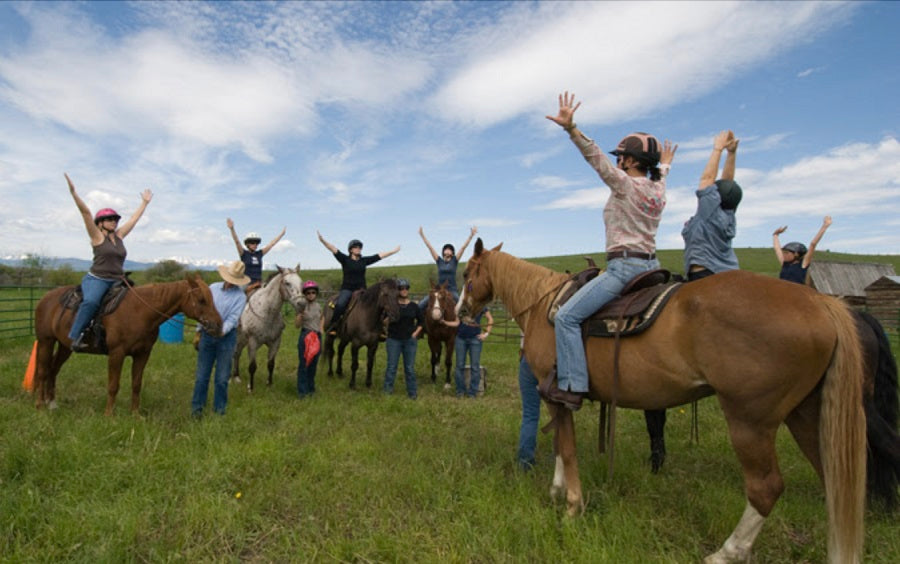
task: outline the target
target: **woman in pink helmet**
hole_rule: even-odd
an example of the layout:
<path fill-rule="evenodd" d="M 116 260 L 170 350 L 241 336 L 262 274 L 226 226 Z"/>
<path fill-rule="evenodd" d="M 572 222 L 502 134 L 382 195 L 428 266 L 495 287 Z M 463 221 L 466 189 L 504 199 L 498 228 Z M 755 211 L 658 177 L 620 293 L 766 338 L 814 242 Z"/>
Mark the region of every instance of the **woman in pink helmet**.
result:
<path fill-rule="evenodd" d="M 614 165 L 595 143 L 576 128 L 573 117 L 580 104 L 567 92 L 559 95 L 559 110 L 557 116 L 545 116 L 563 128 L 589 164 L 611 190 L 603 213 L 606 235 L 607 267 L 605 271 L 581 288 L 559 310 L 555 318 L 557 362 L 557 377 L 544 378 L 541 392 L 547 401 L 560 404 L 572 410 L 579 409 L 590 388 L 580 323 L 618 295 L 627 283 L 639 274 L 659 268 L 655 239 L 662 212 L 666 204 L 665 179 L 677 148 L 667 140 L 662 147 L 654 136 L 639 132 L 627 135 L 611 153 L 617 158 Z"/>
<path fill-rule="evenodd" d="M 305 302 L 295 319 L 295 327 L 301 328 L 297 345 L 299 362 L 297 373 L 297 390 L 300 398 L 308 397 L 315 392 L 315 376 L 319 352 L 312 352 L 320 350 L 323 331 L 323 319 L 321 306 L 317 301 L 319 290 L 318 284 L 312 280 L 307 280 L 302 287 Z"/>
<path fill-rule="evenodd" d="M 141 202 L 138 208 L 124 224 L 119 225 L 120 215 L 110 208 L 103 208 L 92 216 L 90 209 L 79 196 L 71 179 L 65 174 L 70 192 L 82 217 L 93 248 L 93 261 L 88 273 L 84 276 L 81 283 L 83 298 L 73 322 L 69 335 L 72 342 L 70 346 L 73 351 L 82 352 L 90 346 L 85 341 L 84 331 L 97 312 L 104 296 L 113 283 L 124 277 L 124 264 L 126 252 L 123 240 L 131 231 L 142 215 L 152 198 L 152 191 L 146 188 L 141 195 Z"/>

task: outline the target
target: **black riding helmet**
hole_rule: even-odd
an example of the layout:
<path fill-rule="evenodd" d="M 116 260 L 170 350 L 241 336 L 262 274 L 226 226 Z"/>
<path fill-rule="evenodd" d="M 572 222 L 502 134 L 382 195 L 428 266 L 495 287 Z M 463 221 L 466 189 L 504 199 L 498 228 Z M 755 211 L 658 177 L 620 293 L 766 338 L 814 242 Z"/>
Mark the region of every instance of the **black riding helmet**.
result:
<path fill-rule="evenodd" d="M 356 239 L 352 239 L 348 244 L 348 253 L 352 248 L 356 247 L 360 248 L 361 251 L 363 247 L 363 243 L 360 240 Z"/>
<path fill-rule="evenodd" d="M 629 155 L 636 159 L 640 164 L 649 168 L 657 166 L 661 157 L 659 141 L 653 136 L 643 132 L 636 132 L 630 134 L 621 140 L 616 149 L 609 153 L 615 156 L 620 156 Z"/>
<path fill-rule="evenodd" d="M 721 207 L 726 210 L 732 210 L 736 209 L 742 198 L 742 190 L 738 183 L 732 180 L 722 179 L 714 181 L 721 198 Z"/>
<path fill-rule="evenodd" d="M 801 257 L 807 253 L 807 247 L 803 244 L 799 242 L 790 242 L 782 247 L 782 251 L 788 251 L 794 253 L 800 257 Z"/>

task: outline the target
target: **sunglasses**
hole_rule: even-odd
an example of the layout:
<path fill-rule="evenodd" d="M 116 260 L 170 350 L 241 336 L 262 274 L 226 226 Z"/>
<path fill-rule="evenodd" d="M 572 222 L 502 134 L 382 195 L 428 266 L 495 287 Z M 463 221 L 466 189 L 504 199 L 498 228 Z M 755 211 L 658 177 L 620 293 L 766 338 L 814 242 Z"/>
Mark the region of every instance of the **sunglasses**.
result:
<path fill-rule="evenodd" d="M 399 286 L 398 289 L 401 290 L 409 290 L 409 287 L 407 286 Z"/>
<path fill-rule="evenodd" d="M 109 221 L 116 222 L 116 224 L 119 220 L 119 218 L 111 217 L 106 217 L 104 218 L 103 218 L 99 221 Z"/>

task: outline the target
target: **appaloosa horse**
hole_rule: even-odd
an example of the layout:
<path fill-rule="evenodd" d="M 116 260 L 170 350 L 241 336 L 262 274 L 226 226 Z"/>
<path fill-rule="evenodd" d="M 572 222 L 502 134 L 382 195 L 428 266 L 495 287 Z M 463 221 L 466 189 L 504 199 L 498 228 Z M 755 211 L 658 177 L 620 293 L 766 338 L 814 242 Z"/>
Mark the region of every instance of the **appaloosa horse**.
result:
<path fill-rule="evenodd" d="M 445 282 L 440 285 L 432 285 L 425 314 L 425 326 L 431 357 L 431 376 L 432 382 L 436 382 L 437 374 L 437 367 L 440 362 L 442 346 L 444 350 L 444 361 L 446 373 L 445 390 L 450 387 L 452 361 L 458 325 L 448 326 L 441 321 L 453 322 L 458 320 L 454 299 Z"/>
<path fill-rule="evenodd" d="M 747 502 L 743 516 L 720 550 L 706 558 L 709 563 L 741 561 L 748 559 L 755 539 L 784 488 L 775 450 L 775 433 L 784 422 L 824 483 L 828 517 L 829 559 L 837 563 L 860 562 L 864 535 L 865 467 L 865 421 L 862 398 L 863 361 L 855 322 L 846 305 L 809 288 L 744 271 L 731 271 L 688 284 L 673 295 L 652 326 L 642 333 L 621 340 L 617 380 L 613 378 L 614 339 L 588 338 L 585 345 L 590 381 L 589 398 L 635 409 L 662 409 L 716 394 L 728 426 L 733 447 L 742 468 Z M 550 301 L 568 276 L 514 257 L 495 248 L 487 251 L 479 238 L 464 274 L 466 306 L 477 311 L 498 295 L 524 331 L 524 355 L 541 382 L 552 375 L 556 354 L 554 331 L 547 318 Z M 569 515 L 579 515 L 584 505 L 577 465 L 573 413 L 560 405 L 548 404 L 556 426 L 557 469 L 551 494 L 565 491 Z"/>
<path fill-rule="evenodd" d="M 337 357 L 337 376 L 342 377 L 342 357 L 347 344 L 351 345 L 351 377 L 349 383 L 349 388 L 355 388 L 357 371 L 359 366 L 358 351 L 363 346 L 367 346 L 366 387 L 371 388 L 375 356 L 384 326 L 385 317 L 392 320 L 398 316 L 398 288 L 394 279 L 388 279 L 377 283 L 365 289 L 355 292 L 337 329 L 337 335 L 327 334 L 324 340 L 323 353 L 328 366 L 328 375 L 333 376 L 334 340 L 340 339 Z M 326 307 L 324 314 L 324 326 L 329 327 L 334 308 Z"/>
<path fill-rule="evenodd" d="M 285 326 L 281 313 L 282 305 L 289 302 L 296 311 L 303 304 L 302 288 L 302 280 L 299 274 L 300 268 L 299 264 L 293 269 L 283 268 L 276 265 L 277 271 L 266 283 L 263 287 L 255 291 L 250 297 L 240 318 L 236 347 L 233 356 L 232 377 L 236 382 L 240 382 L 240 357 L 244 347 L 247 346 L 249 361 L 248 370 L 249 374 L 248 391 L 253 392 L 255 373 L 257 369 L 256 354 L 261 346 L 266 345 L 268 352 L 267 366 L 268 370 L 268 385 L 272 385 L 276 356 L 280 347 L 281 337 Z"/>
<path fill-rule="evenodd" d="M 132 381 L 131 412 L 139 411 L 143 372 L 158 336 L 159 325 L 181 311 L 188 317 L 198 321 L 208 332 L 217 333 L 221 330 L 222 321 L 216 309 L 208 286 L 198 275 L 182 281 L 131 287 L 114 312 L 102 317 L 102 323 L 105 328 L 108 363 L 108 390 L 105 414 L 112 415 L 125 356 L 132 356 Z M 38 303 L 35 314 L 37 345 L 34 396 L 37 409 L 46 406 L 56 408 L 55 394 L 56 378 L 61 367 L 72 353 L 68 333 L 76 311 L 64 307 L 60 300 L 73 286 L 65 286 L 50 291 Z M 99 350 L 91 349 L 88 353 L 105 354 Z"/>

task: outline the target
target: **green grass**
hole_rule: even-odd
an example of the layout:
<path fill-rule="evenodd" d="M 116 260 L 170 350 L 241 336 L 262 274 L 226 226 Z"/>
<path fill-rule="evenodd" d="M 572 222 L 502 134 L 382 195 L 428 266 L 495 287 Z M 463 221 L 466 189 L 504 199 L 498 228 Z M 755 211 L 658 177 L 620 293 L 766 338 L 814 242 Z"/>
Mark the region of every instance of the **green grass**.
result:
<path fill-rule="evenodd" d="M 31 338 L 0 340 L 0 562 L 73 562 L 315 561 L 330 562 L 695 562 L 720 547 L 744 511 L 743 481 L 715 399 L 699 403 L 700 443 L 690 443 L 690 409 L 670 409 L 667 430 L 669 457 L 660 475 L 650 475 L 646 433 L 641 412 L 619 410 L 614 478 L 610 479 L 606 456 L 597 454 L 597 405 L 587 404 L 576 417 L 580 470 L 587 507 L 581 518 L 566 519 L 564 503 L 553 503 L 548 494 L 554 466 L 550 435 L 539 435 L 537 467 L 530 474 L 517 471 L 514 460 L 520 415 L 516 342 L 488 341 L 482 359 L 488 371 L 488 392 L 478 400 L 457 400 L 451 392 L 430 383 L 427 345 L 421 341 L 417 361 L 419 400 L 406 400 L 400 375 L 393 397 L 382 396 L 384 353 L 378 353 L 374 389 L 348 390 L 347 379 L 328 378 L 320 365 L 315 398 L 300 401 L 295 386 L 297 331 L 289 321 L 278 358 L 274 386 L 266 387 L 264 367 L 252 396 L 243 384 L 231 385 L 227 415 L 194 421 L 189 417 L 195 355 L 189 344 L 157 345 L 145 373 L 140 416 L 129 415 L 130 361 L 126 365 L 115 417 L 102 416 L 106 400 L 106 363 L 103 357 L 76 355 L 63 367 L 58 384 L 58 411 L 37 411 L 20 384 L 31 348 Z M 757 539 L 753 561 L 774 563 L 826 561 L 823 487 L 784 429 L 777 445 L 787 488 Z M 865 557 L 868 562 L 900 562 L 898 517 L 868 512 Z M 739 249 L 741 266 L 773 276 L 776 265 L 770 249 Z M 425 286 L 434 265 L 374 268 L 370 277 L 400 275 Z M 555 270 L 584 268 L 580 255 L 534 259 Z M 818 259 L 890 262 L 900 268 L 900 256 L 871 257 L 820 252 Z M 680 271 L 681 251 L 661 251 L 662 266 Z M 338 271 L 304 271 L 304 277 L 326 282 Z"/>
<path fill-rule="evenodd" d="M 115 417 L 105 418 L 105 358 L 75 355 L 63 368 L 58 385 L 59 410 L 37 411 L 19 385 L 31 346 L 27 340 L 5 341 L 0 359 L 0 559 L 7 562 L 68 561 L 216 561 L 511 562 L 536 561 L 607 562 L 692 562 L 717 549 L 734 527 L 744 506 L 740 473 L 715 400 L 700 402 L 700 444 L 689 443 L 689 409 L 669 411 L 669 457 L 660 476 L 649 473 L 646 433 L 641 412 L 619 410 L 614 479 L 608 480 L 607 459 L 596 452 L 598 405 L 587 405 L 577 416 L 580 467 L 587 507 L 582 518 L 566 519 L 564 504 L 551 502 L 548 492 L 553 469 L 550 435 L 539 435 L 537 468 L 529 474 L 517 471 L 514 461 L 520 413 L 516 375 L 516 346 L 499 343 L 486 346 L 483 363 L 489 369 L 487 394 L 476 400 L 458 400 L 428 378 L 426 346 L 421 342 L 418 356 L 419 400 L 406 400 L 401 381 L 392 397 L 381 395 L 385 354 L 378 354 L 374 389 L 348 390 L 347 379 L 331 379 L 320 366 L 315 398 L 299 401 L 295 392 L 296 330 L 288 325 L 272 388 L 259 383 L 251 396 L 243 384 L 231 386 L 227 415 L 194 421 L 189 416 L 195 356 L 190 344 L 157 345 L 145 374 L 141 415 L 128 414 L 128 377 L 123 378 Z M 757 562 L 820 562 L 825 560 L 825 514 L 822 487 L 785 431 L 778 444 L 787 489 L 756 542 Z M 866 559 L 873 562 L 900 562 L 896 518 L 870 512 L 867 518 Z"/>

